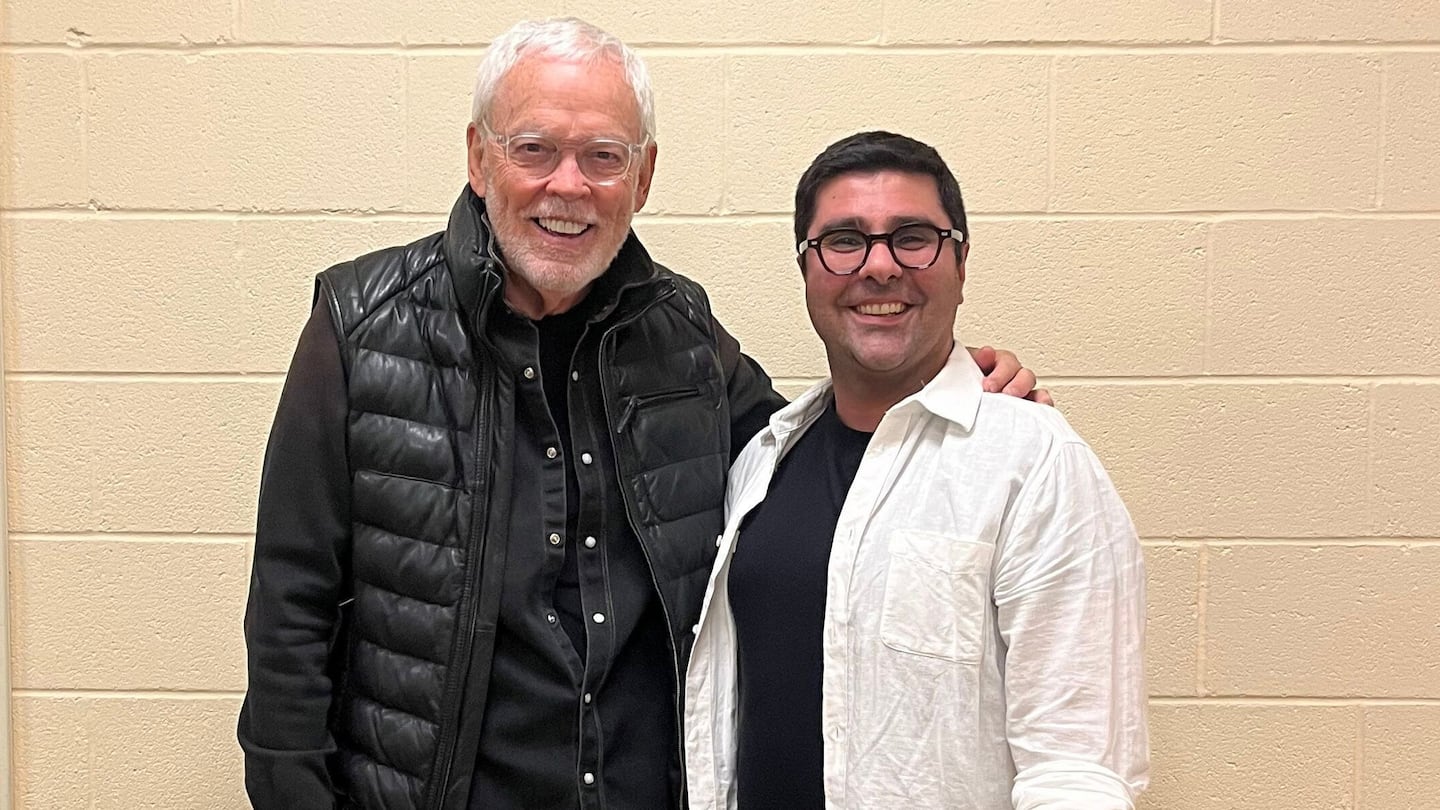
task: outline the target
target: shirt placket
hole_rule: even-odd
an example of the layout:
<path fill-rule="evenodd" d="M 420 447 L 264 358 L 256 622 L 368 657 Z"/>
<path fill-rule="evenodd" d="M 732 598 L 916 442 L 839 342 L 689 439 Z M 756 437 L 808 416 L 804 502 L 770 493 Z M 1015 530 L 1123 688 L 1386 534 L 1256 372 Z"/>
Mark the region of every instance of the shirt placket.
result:
<path fill-rule="evenodd" d="M 540 446 L 541 465 L 539 478 L 541 483 L 539 537 L 532 539 L 540 548 L 543 556 L 542 581 L 555 582 L 564 564 L 567 527 L 565 480 L 566 453 L 548 411 L 536 363 L 532 357 L 520 370 L 517 389 L 522 407 L 532 414 L 538 427 L 535 434 Z M 548 600 L 544 606 L 545 620 L 563 650 L 572 645 L 561 623 L 559 612 L 553 601 Z"/>
<path fill-rule="evenodd" d="M 587 657 L 578 711 L 580 730 L 579 761 L 581 808 L 601 808 L 605 806 L 602 777 L 604 744 L 597 695 L 615 657 L 615 640 L 611 592 L 607 574 L 606 553 L 610 539 L 605 533 L 605 471 L 599 442 L 607 438 L 604 431 L 596 430 L 595 426 L 608 424 L 596 397 L 591 396 L 598 381 L 583 378 L 580 368 L 593 368 L 594 364 L 580 361 L 587 351 L 583 339 L 569 374 L 570 427 L 574 457 L 572 463 L 578 484 L 579 500 L 575 530 L 577 571 L 587 630 Z"/>

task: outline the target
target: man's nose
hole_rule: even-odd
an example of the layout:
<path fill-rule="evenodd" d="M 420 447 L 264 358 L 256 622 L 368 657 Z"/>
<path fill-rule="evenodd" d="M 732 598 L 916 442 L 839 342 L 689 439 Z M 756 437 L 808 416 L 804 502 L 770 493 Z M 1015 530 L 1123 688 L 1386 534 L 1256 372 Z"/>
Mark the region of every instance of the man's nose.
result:
<path fill-rule="evenodd" d="M 584 196 L 589 190 L 588 180 L 579 167 L 577 157 L 572 153 L 566 152 L 561 155 L 558 163 L 547 180 L 547 190 L 556 195 L 569 198 Z"/>
<path fill-rule="evenodd" d="M 903 268 L 896 262 L 887 242 L 883 241 L 876 241 L 872 245 L 864 263 L 858 272 L 860 276 L 872 279 L 881 283 L 886 283 L 900 276 L 903 272 Z"/>

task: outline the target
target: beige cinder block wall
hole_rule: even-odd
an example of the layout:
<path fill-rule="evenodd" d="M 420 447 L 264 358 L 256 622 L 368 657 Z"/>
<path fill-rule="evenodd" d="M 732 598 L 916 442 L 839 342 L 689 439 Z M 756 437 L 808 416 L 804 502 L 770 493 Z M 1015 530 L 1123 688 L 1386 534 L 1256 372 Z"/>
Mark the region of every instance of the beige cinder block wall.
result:
<path fill-rule="evenodd" d="M 244 681 L 241 621 L 260 452 L 293 342 L 307 313 L 312 275 L 333 261 L 434 230 L 461 184 L 470 75 L 484 42 L 519 17 L 578 13 L 643 46 L 658 84 L 661 136 L 656 191 L 638 228 L 659 258 L 707 283 L 722 319 L 792 392 L 824 371 L 802 309 L 787 224 L 794 179 L 819 147 L 859 127 L 891 127 L 937 143 L 963 181 L 975 237 L 961 336 L 1014 348 L 1039 372 L 1115 475 L 1148 546 L 1155 781 L 1146 809 L 1440 808 L 1440 280 L 1440 7 L 1432 0 L 975 0 L 856 3 L 376 0 L 199 0 L 120 3 L 5 0 L 0 18 L 3 309 L 13 782 L 16 808 L 238 808 L 244 806 L 233 723 Z"/>

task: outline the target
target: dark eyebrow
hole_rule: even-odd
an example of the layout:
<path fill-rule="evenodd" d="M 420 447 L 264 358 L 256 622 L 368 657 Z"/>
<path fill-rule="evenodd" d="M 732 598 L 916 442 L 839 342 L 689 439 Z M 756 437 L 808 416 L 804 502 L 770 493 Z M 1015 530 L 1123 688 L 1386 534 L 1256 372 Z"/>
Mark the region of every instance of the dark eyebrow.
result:
<path fill-rule="evenodd" d="M 832 220 L 822 224 L 819 230 L 820 233 L 841 229 L 863 230 L 859 217 L 849 217 L 836 220 Z"/>
<path fill-rule="evenodd" d="M 931 222 L 928 217 L 904 214 L 893 216 L 887 219 L 885 227 L 887 231 L 892 231 L 905 225 L 918 224 L 930 225 L 939 228 L 938 224 Z M 820 233 L 840 229 L 850 229 L 868 233 L 860 217 L 847 217 L 826 222 L 820 229 Z"/>

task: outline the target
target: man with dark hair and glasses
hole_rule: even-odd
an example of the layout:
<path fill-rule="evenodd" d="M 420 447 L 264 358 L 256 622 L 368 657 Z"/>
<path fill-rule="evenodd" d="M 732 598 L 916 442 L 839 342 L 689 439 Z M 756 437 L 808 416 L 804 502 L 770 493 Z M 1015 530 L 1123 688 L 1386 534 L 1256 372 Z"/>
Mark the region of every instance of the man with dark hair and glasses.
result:
<path fill-rule="evenodd" d="M 577 19 L 520 23 L 493 40 L 478 70 L 466 138 L 468 179 L 442 232 L 359 257 L 323 272 L 275 416 L 260 491 L 246 632 L 249 680 L 238 726 L 249 796 L 259 810 L 393 810 L 673 808 L 681 806 L 680 684 L 723 516 L 725 476 L 737 450 L 783 402 L 762 370 L 714 320 L 701 286 L 654 262 L 629 225 L 648 197 L 657 156 L 654 101 L 644 62 L 618 39 Z M 990 385 L 1024 395 L 1035 381 L 1009 353 L 982 352 L 996 368 Z"/>
<path fill-rule="evenodd" d="M 904 136 L 871 131 L 842 139 L 817 157 L 798 183 L 794 229 L 810 318 L 826 349 L 831 376 L 772 417 L 731 468 L 726 520 L 687 674 L 685 733 L 690 808 L 896 808 L 1120 810 L 1130 808 L 1147 782 L 1148 760 L 1143 644 L 1145 597 L 1141 551 L 1129 516 L 1095 455 L 1054 409 L 982 392 L 981 372 L 953 336 L 971 242 L 959 185 L 935 149 Z"/>

